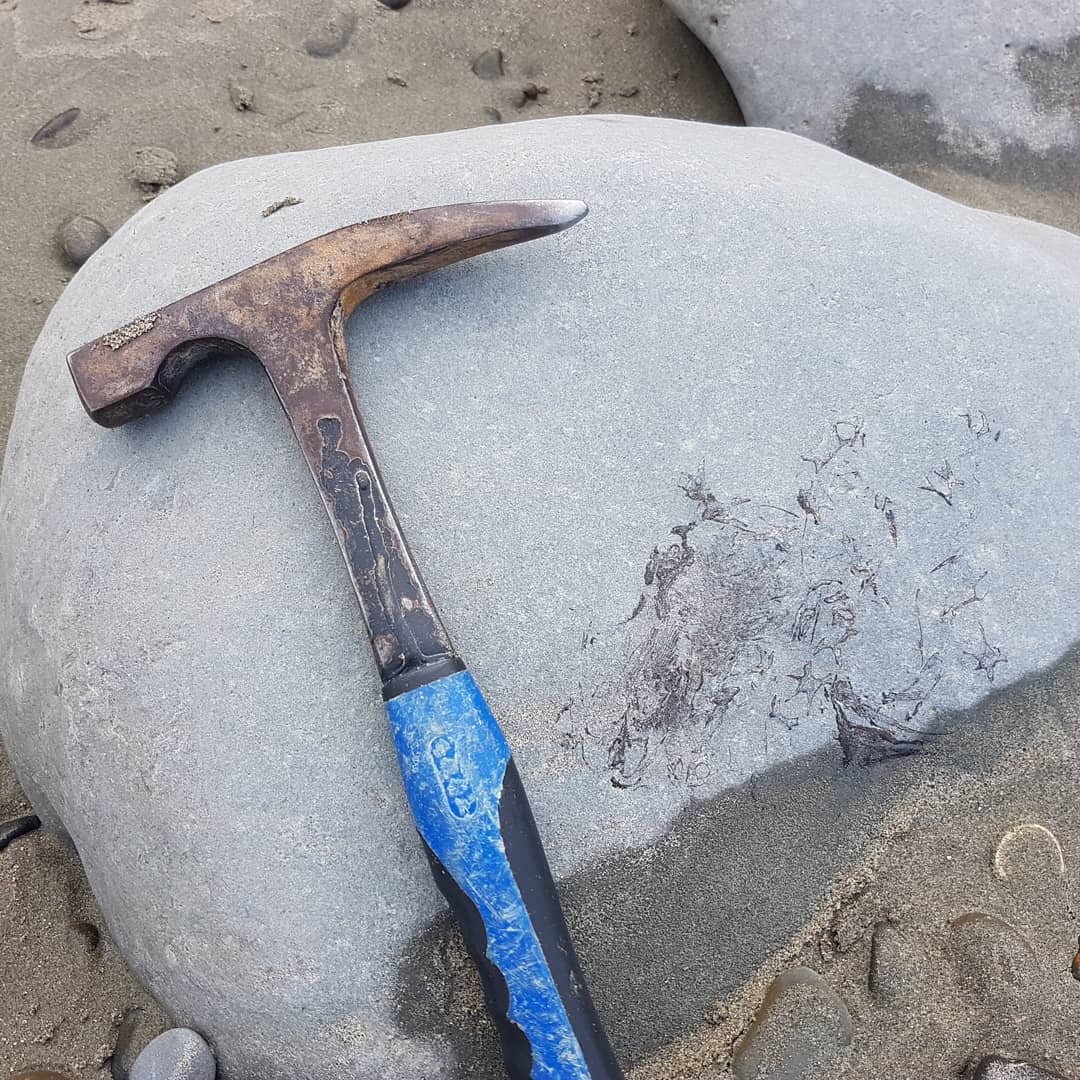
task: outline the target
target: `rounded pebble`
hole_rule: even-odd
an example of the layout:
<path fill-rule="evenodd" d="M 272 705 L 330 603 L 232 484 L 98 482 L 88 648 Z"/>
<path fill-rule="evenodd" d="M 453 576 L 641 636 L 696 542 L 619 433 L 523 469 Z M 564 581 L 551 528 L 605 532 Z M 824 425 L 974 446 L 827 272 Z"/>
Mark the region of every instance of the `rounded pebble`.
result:
<path fill-rule="evenodd" d="M 329 16 L 313 35 L 304 41 L 303 46 L 306 53 L 311 56 L 321 58 L 329 58 L 341 52 L 351 39 L 356 28 L 357 16 L 352 10 L 341 10 Z"/>
<path fill-rule="evenodd" d="M 130 1072 L 130 1080 L 214 1080 L 216 1073 L 216 1063 L 212 1052 L 206 1042 L 195 1032 L 186 1028 L 175 1028 L 166 1031 L 151 1041 L 138 1056 Z"/>
<path fill-rule="evenodd" d="M 239 112 L 254 110 L 255 100 L 254 91 L 248 86 L 235 79 L 230 79 L 227 85 L 230 100 L 234 108 Z"/>
<path fill-rule="evenodd" d="M 754 1021 L 735 1048 L 731 1063 L 732 1074 L 739 1080 L 774 1080 L 808 1074 L 816 1068 L 835 1064 L 836 1055 L 852 1043 L 854 1026 L 848 1007 L 819 974 L 808 968 L 795 967 L 780 974 L 769 986 Z"/>
<path fill-rule="evenodd" d="M 59 231 L 59 240 L 65 259 L 74 266 L 81 266 L 109 237 L 109 232 L 104 225 L 92 218 L 77 214 L 64 222 Z"/>
<path fill-rule="evenodd" d="M 494 80 L 502 77 L 504 72 L 502 51 L 498 48 L 490 48 L 480 53 L 473 59 L 471 67 L 473 72 L 478 78 L 486 80 Z"/>

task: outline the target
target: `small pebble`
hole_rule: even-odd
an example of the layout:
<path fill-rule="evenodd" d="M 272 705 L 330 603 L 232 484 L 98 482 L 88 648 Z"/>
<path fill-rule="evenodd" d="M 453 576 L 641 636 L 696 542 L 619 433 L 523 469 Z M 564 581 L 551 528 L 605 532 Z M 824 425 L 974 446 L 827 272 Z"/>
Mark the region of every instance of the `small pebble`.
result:
<path fill-rule="evenodd" d="M 387 81 L 395 85 L 402 87 L 407 87 L 407 82 L 405 78 L 395 73 L 387 73 Z"/>
<path fill-rule="evenodd" d="M 99 222 L 92 218 L 77 214 L 64 222 L 59 231 L 59 242 L 65 258 L 73 266 L 81 266 L 109 237 L 109 231 Z"/>
<path fill-rule="evenodd" d="M 178 171 L 177 159 L 173 153 L 165 148 L 148 146 L 135 149 L 134 160 L 130 175 L 142 192 L 145 200 L 150 200 L 175 183 Z"/>
<path fill-rule="evenodd" d="M 399 10 L 405 7 L 411 0 L 380 0 L 381 3 L 387 8 L 391 10 Z"/>
<path fill-rule="evenodd" d="M 330 15 L 316 33 L 303 42 L 303 48 L 310 56 L 322 58 L 332 57 L 343 50 L 353 35 L 356 24 L 356 13 L 350 10 L 343 10 Z"/>
<path fill-rule="evenodd" d="M 617 90 L 618 96 L 625 98 L 631 98 L 637 96 L 639 92 L 639 87 L 636 85 L 630 85 Z"/>
<path fill-rule="evenodd" d="M 639 28 L 637 22 L 632 22 L 627 25 L 626 29 L 629 36 L 637 36 L 639 32 Z"/>
<path fill-rule="evenodd" d="M 228 83 L 228 90 L 231 103 L 237 111 L 251 111 L 254 107 L 255 98 L 253 90 L 235 79 L 230 79 Z"/>
<path fill-rule="evenodd" d="M 497 48 L 492 48 L 480 53 L 473 59 L 471 67 L 473 72 L 478 78 L 486 80 L 494 80 L 502 77 L 504 73 L 503 56 L 501 49 Z"/>
<path fill-rule="evenodd" d="M 550 89 L 545 85 L 539 85 L 531 82 L 526 84 L 522 87 L 522 92 L 528 100 L 537 100 L 539 96 L 547 94 Z"/>
<path fill-rule="evenodd" d="M 72 107 L 52 117 L 35 132 L 30 141 L 33 146 L 51 149 L 68 147 L 80 137 L 75 125 L 81 114 L 81 110 L 76 107 Z"/>
<path fill-rule="evenodd" d="M 501 112 L 496 108 L 492 107 L 486 107 L 482 110 L 485 116 L 491 123 L 500 123 L 502 120 Z"/>
<path fill-rule="evenodd" d="M 40 821 L 36 815 L 24 815 L 0 823 L 0 851 L 16 839 L 40 827 Z M 41 304 L 40 298 L 33 298 L 34 303 Z"/>
<path fill-rule="evenodd" d="M 138 1056 L 130 1072 L 130 1080 L 214 1080 L 216 1073 L 216 1064 L 211 1050 L 204 1040 L 194 1031 L 184 1028 L 175 1028 L 166 1031 L 151 1041 Z"/>
<path fill-rule="evenodd" d="M 74 26 L 78 34 L 83 35 L 88 35 L 94 33 L 98 28 L 98 23 L 92 11 L 80 9 L 77 9 L 70 17 L 70 21 Z"/>

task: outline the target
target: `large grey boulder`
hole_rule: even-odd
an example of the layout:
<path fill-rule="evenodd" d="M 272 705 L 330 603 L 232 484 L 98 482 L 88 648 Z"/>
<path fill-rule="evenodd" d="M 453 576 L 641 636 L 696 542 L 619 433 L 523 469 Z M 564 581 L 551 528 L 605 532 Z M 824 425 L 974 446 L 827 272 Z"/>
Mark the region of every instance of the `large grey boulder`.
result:
<path fill-rule="evenodd" d="M 667 0 L 669 4 L 715 55 L 732 87 L 748 124 L 776 127 L 820 141 L 939 189 L 959 190 L 979 205 L 1026 207 L 1030 215 L 1080 228 L 1076 200 L 1080 192 L 1080 6 L 1023 0 L 961 0 L 929 5 L 910 0 L 867 3 L 862 0 L 817 0 L 813 3 L 792 3 L 787 0 Z"/>
<path fill-rule="evenodd" d="M 111 432 L 93 426 L 79 406 L 63 360 L 81 342 L 297 242 L 353 220 L 413 207 L 478 198 L 583 197 L 591 216 L 568 233 L 469 262 L 379 295 L 360 308 L 348 331 L 353 378 L 394 499 L 448 625 L 503 721 L 531 796 L 599 1004 L 628 1064 L 689 1033 L 805 924 L 832 881 L 883 826 L 894 786 L 947 729 L 985 737 L 979 709 L 988 695 L 1056 662 L 1080 634 L 1075 508 L 1080 502 L 1077 360 L 1080 241 L 1051 229 L 963 208 L 814 143 L 782 134 L 635 117 L 554 120 L 243 161 L 208 169 L 163 193 L 88 260 L 53 311 L 27 367 L 0 491 L 3 738 L 37 810 L 75 842 L 118 945 L 179 1021 L 208 1037 L 229 1080 L 499 1076 L 483 1022 L 410 823 L 354 598 L 311 480 L 263 374 L 252 364 L 225 360 L 199 371 L 169 411 Z M 303 200 L 265 218 L 260 211 L 288 195 Z"/>

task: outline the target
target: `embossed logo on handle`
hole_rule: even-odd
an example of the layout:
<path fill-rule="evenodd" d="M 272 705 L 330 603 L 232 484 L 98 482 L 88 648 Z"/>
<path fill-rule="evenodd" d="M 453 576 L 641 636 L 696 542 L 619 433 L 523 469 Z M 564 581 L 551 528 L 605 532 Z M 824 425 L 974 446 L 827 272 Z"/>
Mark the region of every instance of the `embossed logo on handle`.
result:
<path fill-rule="evenodd" d="M 459 818 L 465 818 L 476 812 L 478 805 L 478 799 L 473 787 L 462 771 L 458 757 L 456 743 L 446 736 L 439 736 L 430 742 L 429 749 L 442 785 L 444 793 L 452 813 Z"/>

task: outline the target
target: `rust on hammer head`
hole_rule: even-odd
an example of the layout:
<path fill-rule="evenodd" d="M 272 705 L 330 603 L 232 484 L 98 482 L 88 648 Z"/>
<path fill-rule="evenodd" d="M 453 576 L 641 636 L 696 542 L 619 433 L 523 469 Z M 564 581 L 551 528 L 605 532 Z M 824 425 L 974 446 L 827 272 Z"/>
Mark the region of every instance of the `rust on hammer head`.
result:
<path fill-rule="evenodd" d="M 380 287 L 478 254 L 561 231 L 585 216 L 585 204 L 572 201 L 464 204 L 415 211 L 352 225 L 313 239 L 125 325 L 73 352 L 67 360 L 82 402 L 93 420 L 110 427 L 150 413 L 169 401 L 192 366 L 211 354 L 243 351 L 255 356 L 264 366 L 294 430 L 333 525 L 359 601 L 387 698 L 460 668 L 460 663 L 406 544 L 368 442 L 347 373 L 343 325 L 357 304 Z"/>
<path fill-rule="evenodd" d="M 295 349 L 298 343 L 310 344 L 312 334 L 333 335 L 359 302 L 382 286 L 485 252 L 566 229 L 586 213 L 584 203 L 563 200 L 460 204 L 401 213 L 348 226 L 312 239 L 158 310 L 139 317 L 73 352 L 67 360 L 81 400 L 93 420 L 112 427 L 153 411 L 168 401 L 192 365 L 210 353 L 241 349 L 261 359 L 275 383 L 318 383 L 326 373 L 314 371 L 307 348 Z M 291 373 L 281 365 L 298 365 Z"/>

